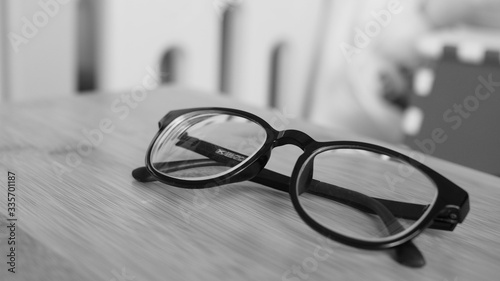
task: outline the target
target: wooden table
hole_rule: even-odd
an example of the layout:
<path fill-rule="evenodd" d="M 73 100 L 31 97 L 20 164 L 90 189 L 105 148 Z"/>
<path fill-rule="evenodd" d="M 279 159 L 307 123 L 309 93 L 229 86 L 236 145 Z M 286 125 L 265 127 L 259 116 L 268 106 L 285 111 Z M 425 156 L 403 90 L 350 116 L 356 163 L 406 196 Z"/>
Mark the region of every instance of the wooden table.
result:
<path fill-rule="evenodd" d="M 246 182 L 200 191 L 180 189 L 157 183 L 138 183 L 131 177 L 131 170 L 144 164 L 145 151 L 157 128 L 157 121 L 171 109 L 199 106 L 225 106 L 248 110 L 261 116 L 280 129 L 293 128 L 302 129 L 318 140 L 349 139 L 356 138 L 338 130 L 325 130 L 268 110 L 258 110 L 218 96 L 188 90 L 169 88 L 149 93 L 143 101 L 126 103 L 119 95 L 98 94 L 62 99 L 0 105 L 0 215 L 0 280 L 293 280 L 497 280 L 500 273 L 500 179 L 486 174 L 430 157 L 425 162 L 470 192 L 471 210 L 465 222 L 452 232 L 428 230 L 414 241 L 426 257 L 427 265 L 420 269 L 407 268 L 395 262 L 386 251 L 370 251 L 357 249 L 327 241 L 301 221 L 293 208 L 288 195 L 250 182 Z M 8 172 L 15 173 L 15 240 L 16 274 L 8 272 L 10 224 L 7 209 Z M 288 174 L 300 150 L 293 148 L 277 148 L 268 166 Z M 333 250 L 326 260 L 312 261 L 318 244 Z M 85 145 L 83 130 L 90 131 L 96 145 Z M 303 276 L 285 273 L 299 267 Z M 91 130 L 101 130 L 101 138 Z"/>

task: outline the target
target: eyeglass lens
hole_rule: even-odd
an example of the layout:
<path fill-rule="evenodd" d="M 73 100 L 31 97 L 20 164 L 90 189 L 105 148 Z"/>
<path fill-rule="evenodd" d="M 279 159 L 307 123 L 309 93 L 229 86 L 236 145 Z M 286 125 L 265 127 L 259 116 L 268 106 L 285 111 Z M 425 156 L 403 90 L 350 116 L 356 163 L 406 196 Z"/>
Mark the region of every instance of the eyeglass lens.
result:
<path fill-rule="evenodd" d="M 187 180 L 198 180 L 214 178 L 229 172 L 233 170 L 252 156 L 263 146 L 267 136 L 264 128 L 258 124 L 243 117 L 207 111 L 208 112 L 198 112 L 194 115 L 181 116 L 164 129 L 153 146 L 150 157 L 154 168 L 159 172 L 171 177 Z"/>
<path fill-rule="evenodd" d="M 343 235 L 363 240 L 378 240 L 394 236 L 410 230 L 413 225 L 425 214 L 425 210 L 434 202 L 437 195 L 437 188 L 431 180 L 416 168 L 401 160 L 385 155 L 361 149 L 330 148 L 323 151 L 309 158 L 305 165 L 312 162 L 312 174 L 306 174 L 302 176 L 311 178 L 304 181 L 308 186 L 300 187 L 299 201 L 306 213 L 314 220 L 325 227 Z M 383 204 L 384 200 L 416 204 L 423 206 L 420 216 L 412 219 L 399 217 Z M 351 196 L 343 196 L 336 187 L 347 189 L 351 192 Z M 328 198 L 337 198 L 335 201 Z"/>

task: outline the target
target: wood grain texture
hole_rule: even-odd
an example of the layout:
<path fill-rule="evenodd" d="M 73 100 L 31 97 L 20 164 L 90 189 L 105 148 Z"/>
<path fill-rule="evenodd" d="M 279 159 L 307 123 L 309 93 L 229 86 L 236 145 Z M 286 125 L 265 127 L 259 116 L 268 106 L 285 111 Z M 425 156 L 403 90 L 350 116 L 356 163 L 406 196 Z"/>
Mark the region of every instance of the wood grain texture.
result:
<path fill-rule="evenodd" d="M 274 112 L 242 106 L 233 101 L 189 90 L 165 88 L 148 94 L 143 101 L 129 108 L 129 114 L 116 110 L 116 105 L 123 105 L 119 95 L 97 95 L 4 105 L 0 106 L 0 225 L 0 280 L 282 280 L 286 271 L 298 265 L 309 280 L 493 280 L 500 274 L 500 218 L 500 179 L 492 176 L 430 157 L 425 158 L 425 163 L 438 170 L 468 191 L 471 198 L 471 211 L 465 222 L 453 232 L 429 230 L 414 240 L 426 257 L 427 266 L 417 270 L 404 267 L 393 261 L 388 252 L 360 250 L 326 240 L 302 222 L 293 208 L 288 195 L 250 182 L 239 183 L 198 191 L 181 189 L 158 183 L 138 183 L 131 177 L 131 170 L 144 164 L 145 151 L 157 128 L 157 121 L 171 109 L 199 106 L 227 106 L 248 110 L 261 116 L 277 127 L 299 128 L 319 140 L 346 139 L 363 139 L 338 131 L 326 131 L 297 120 L 280 120 Z M 7 171 L 16 172 L 18 266 L 16 275 L 7 272 L 6 216 Z M 82 130 L 94 130 L 106 117 L 113 121 L 114 131 L 104 134 L 102 139 L 74 168 L 66 163 L 66 158 L 76 152 L 84 137 Z M 283 147 L 274 150 L 268 167 L 289 174 L 294 161 L 301 151 L 293 147 Z M 331 249 L 326 260 L 318 260 L 314 254 L 319 244 Z M 306 280 L 292 273 L 289 280 Z M 54 166 L 68 168 L 62 175 Z M 308 272 L 303 266 L 313 267 Z"/>

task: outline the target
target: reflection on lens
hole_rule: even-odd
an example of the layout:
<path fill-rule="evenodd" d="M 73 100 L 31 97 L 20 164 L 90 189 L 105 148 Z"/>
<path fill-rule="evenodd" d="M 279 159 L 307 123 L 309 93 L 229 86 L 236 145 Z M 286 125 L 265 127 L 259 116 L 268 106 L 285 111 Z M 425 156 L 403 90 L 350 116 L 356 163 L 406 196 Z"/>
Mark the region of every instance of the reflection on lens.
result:
<path fill-rule="evenodd" d="M 408 232 L 433 204 L 437 195 L 437 188 L 433 182 L 421 172 L 409 164 L 398 159 L 360 149 L 327 149 L 309 158 L 304 166 L 306 170 L 300 175 L 299 201 L 306 213 L 316 222 L 333 231 L 346 236 L 368 241 L 378 241 Z M 414 213 L 412 219 L 390 204 L 392 201 L 414 204 L 418 211 Z M 313 165 L 307 165 L 311 160 Z"/>
<path fill-rule="evenodd" d="M 150 157 L 154 169 L 167 176 L 188 180 L 200 180 L 214 178 L 230 172 L 250 158 L 264 145 L 266 138 L 266 131 L 258 124 L 243 117 L 206 110 L 208 111 L 189 113 L 179 117 L 168 125 L 157 139 L 153 146 Z"/>

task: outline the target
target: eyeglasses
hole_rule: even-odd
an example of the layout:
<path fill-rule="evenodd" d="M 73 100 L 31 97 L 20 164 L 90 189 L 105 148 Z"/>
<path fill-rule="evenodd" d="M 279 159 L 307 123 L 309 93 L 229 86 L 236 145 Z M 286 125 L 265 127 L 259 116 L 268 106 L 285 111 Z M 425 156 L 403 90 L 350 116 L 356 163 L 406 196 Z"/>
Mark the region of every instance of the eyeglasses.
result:
<path fill-rule="evenodd" d="M 419 267 L 425 264 L 423 257 L 411 240 L 427 227 L 436 229 L 452 231 L 456 225 L 464 220 L 469 210 L 469 201 L 467 192 L 427 166 L 401 153 L 373 144 L 351 141 L 318 142 L 303 132 L 295 130 L 277 131 L 261 118 L 243 111 L 225 108 L 195 108 L 171 111 L 159 121 L 160 130 L 153 139 L 146 154 L 146 166 L 133 170 L 133 177 L 141 182 L 156 181 L 183 188 L 197 189 L 249 180 L 290 194 L 293 205 L 300 217 L 314 230 L 334 240 L 352 246 L 365 249 L 384 249 L 395 248 L 397 261 L 408 266 Z M 273 148 L 289 144 L 297 146 L 304 151 L 296 162 L 291 177 L 264 168 L 270 157 Z"/>

